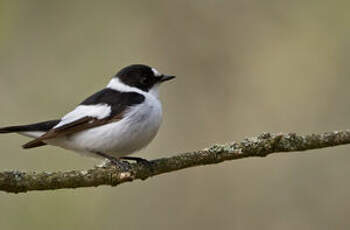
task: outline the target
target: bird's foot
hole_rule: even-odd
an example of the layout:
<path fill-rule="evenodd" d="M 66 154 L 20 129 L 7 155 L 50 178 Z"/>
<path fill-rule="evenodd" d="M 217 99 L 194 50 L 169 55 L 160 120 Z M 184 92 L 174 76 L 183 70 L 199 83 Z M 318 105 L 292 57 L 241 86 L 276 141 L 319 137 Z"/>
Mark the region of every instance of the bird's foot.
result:
<path fill-rule="evenodd" d="M 135 157 L 120 157 L 120 159 L 125 160 L 132 161 L 136 161 L 137 164 L 140 164 L 148 168 L 153 172 L 153 166 L 152 162 L 149 161 L 143 158 Z"/>
<path fill-rule="evenodd" d="M 107 160 L 108 161 L 103 163 L 104 168 L 106 166 L 108 167 L 111 163 L 114 166 L 118 167 L 121 171 L 129 171 L 130 169 L 130 163 L 127 161 L 122 161 L 121 159 L 111 156 L 111 155 L 99 152 L 96 152 L 96 154 L 103 157 L 107 159 Z"/>
<path fill-rule="evenodd" d="M 108 159 L 111 163 L 112 164 L 118 168 L 122 171 L 129 171 L 130 169 L 130 163 L 127 161 L 123 161 L 116 158 L 114 159 Z"/>

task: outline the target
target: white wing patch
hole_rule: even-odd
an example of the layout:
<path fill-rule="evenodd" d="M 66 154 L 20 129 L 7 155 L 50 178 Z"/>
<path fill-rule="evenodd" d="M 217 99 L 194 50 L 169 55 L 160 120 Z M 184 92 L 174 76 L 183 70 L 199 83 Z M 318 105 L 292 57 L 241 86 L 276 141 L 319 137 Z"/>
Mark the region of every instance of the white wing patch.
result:
<path fill-rule="evenodd" d="M 55 128 L 71 123 L 77 120 L 87 116 L 92 117 L 94 117 L 98 119 L 102 119 L 108 117 L 111 113 L 111 108 L 109 105 L 105 104 L 99 104 L 97 105 L 81 105 L 77 106 L 74 110 L 67 114 L 62 118 L 61 122 L 54 127 Z"/>

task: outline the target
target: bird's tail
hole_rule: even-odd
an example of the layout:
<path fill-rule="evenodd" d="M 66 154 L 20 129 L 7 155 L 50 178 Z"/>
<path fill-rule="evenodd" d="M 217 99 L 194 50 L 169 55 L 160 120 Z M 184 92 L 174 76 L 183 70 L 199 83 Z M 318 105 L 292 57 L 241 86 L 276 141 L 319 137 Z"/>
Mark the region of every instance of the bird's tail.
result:
<path fill-rule="evenodd" d="M 52 121 L 47 121 L 28 125 L 12 126 L 0 128 L 0 134 L 3 133 L 18 133 L 22 135 L 34 138 L 37 138 L 45 133 L 51 129 L 55 126 L 61 121 L 59 120 L 50 120 Z M 33 145 L 28 146 L 28 144 L 23 145 L 23 148 L 29 148 L 42 146 L 47 144 L 43 142 L 37 142 Z"/>
<path fill-rule="evenodd" d="M 26 126 L 8 126 L 10 127 L 6 127 L 0 128 L 0 133 L 8 133 L 21 132 L 26 131 Z"/>
<path fill-rule="evenodd" d="M 51 121 L 47 121 L 33 124 L 16 126 L 11 126 L 0 128 L 0 133 L 10 133 L 25 132 L 29 132 L 38 131 L 45 132 L 49 130 L 59 123 L 61 121 L 59 120 L 49 120 Z"/>

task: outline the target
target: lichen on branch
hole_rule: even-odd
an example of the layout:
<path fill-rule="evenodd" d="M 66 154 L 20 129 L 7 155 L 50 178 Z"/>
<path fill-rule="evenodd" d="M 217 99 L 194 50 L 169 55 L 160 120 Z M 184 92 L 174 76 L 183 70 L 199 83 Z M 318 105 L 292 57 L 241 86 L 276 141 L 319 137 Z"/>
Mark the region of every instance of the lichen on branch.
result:
<path fill-rule="evenodd" d="M 180 154 L 170 157 L 153 160 L 149 164 L 135 163 L 125 165 L 128 167 L 119 167 L 112 164 L 107 164 L 103 166 L 97 166 L 91 169 L 85 170 L 75 170 L 63 172 L 32 172 L 10 171 L 0 172 L 0 191 L 12 193 L 18 193 L 36 190 L 51 190 L 72 188 L 95 187 L 102 185 L 106 185 L 115 186 L 120 184 L 138 179 L 144 180 L 150 177 L 183 169 L 203 165 L 216 164 L 225 161 L 251 157 L 264 157 L 272 153 L 287 152 L 296 152 L 348 144 L 350 143 L 350 130 L 329 132 L 321 134 L 314 134 L 303 136 L 299 136 L 295 134 L 275 134 L 265 133 L 256 137 L 247 138 L 238 143 L 234 142 L 229 144 L 221 145 L 214 145 L 208 148 L 202 150 Z"/>

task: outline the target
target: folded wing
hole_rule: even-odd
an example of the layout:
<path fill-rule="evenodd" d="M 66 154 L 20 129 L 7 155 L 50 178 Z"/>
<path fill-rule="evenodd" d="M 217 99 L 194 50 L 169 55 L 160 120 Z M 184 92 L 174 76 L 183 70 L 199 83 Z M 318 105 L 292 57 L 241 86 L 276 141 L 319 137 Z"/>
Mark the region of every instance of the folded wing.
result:
<path fill-rule="evenodd" d="M 145 100 L 144 96 L 134 92 L 120 92 L 110 89 L 105 89 L 98 92 L 85 100 L 74 110 L 63 117 L 59 123 L 47 132 L 38 138 L 31 141 L 22 146 L 26 149 L 45 145 L 45 140 L 71 135 L 88 129 L 104 125 L 111 122 L 115 122 L 122 119 L 128 107 L 141 103 Z"/>

